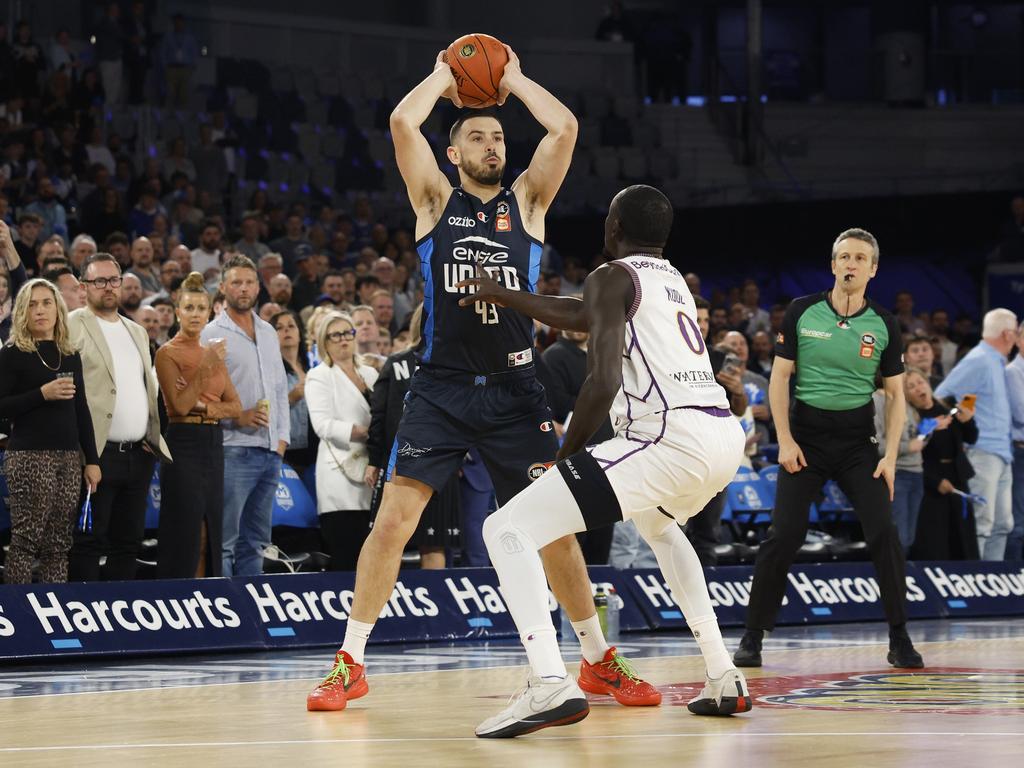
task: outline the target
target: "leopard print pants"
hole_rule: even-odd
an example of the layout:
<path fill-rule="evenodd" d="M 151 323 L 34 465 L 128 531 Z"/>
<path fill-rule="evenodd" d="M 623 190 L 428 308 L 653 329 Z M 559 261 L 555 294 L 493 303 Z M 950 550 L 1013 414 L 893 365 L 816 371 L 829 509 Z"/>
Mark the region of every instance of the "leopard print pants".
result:
<path fill-rule="evenodd" d="M 46 583 L 66 583 L 68 572 L 68 554 L 72 544 L 72 528 L 77 509 L 82 479 L 80 459 L 76 451 L 15 450 L 5 453 L 4 472 L 8 484 L 11 522 L 11 541 L 5 569 L 5 583 L 31 584 L 33 559 L 38 556 L 40 562 L 39 581 Z"/>

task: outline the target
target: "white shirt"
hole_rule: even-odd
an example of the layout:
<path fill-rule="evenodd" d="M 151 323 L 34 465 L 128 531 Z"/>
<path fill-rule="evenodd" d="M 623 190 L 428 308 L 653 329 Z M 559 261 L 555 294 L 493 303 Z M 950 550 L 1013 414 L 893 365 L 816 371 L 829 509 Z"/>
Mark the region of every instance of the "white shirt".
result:
<path fill-rule="evenodd" d="M 120 319 L 112 322 L 97 317 L 98 324 L 104 335 L 114 366 L 114 377 L 116 393 L 114 409 L 108 438 L 108 442 L 138 441 L 143 439 L 147 433 L 149 418 L 149 407 L 142 362 L 137 348 L 128 330 Z"/>
<path fill-rule="evenodd" d="M 215 269 L 220 270 L 221 266 L 221 251 L 217 250 L 213 252 L 206 251 L 201 248 L 196 248 L 191 253 L 192 269 L 205 276 L 206 271 L 210 269 Z"/>
<path fill-rule="evenodd" d="M 705 344 L 696 321 L 696 306 L 681 274 L 665 259 L 643 254 L 634 254 L 611 263 L 625 269 L 634 281 L 635 297 L 628 314 L 625 332 L 622 376 L 623 382 L 612 407 L 617 432 L 627 428 L 631 421 L 675 408 L 691 406 L 729 408 L 725 391 L 715 378 Z"/>

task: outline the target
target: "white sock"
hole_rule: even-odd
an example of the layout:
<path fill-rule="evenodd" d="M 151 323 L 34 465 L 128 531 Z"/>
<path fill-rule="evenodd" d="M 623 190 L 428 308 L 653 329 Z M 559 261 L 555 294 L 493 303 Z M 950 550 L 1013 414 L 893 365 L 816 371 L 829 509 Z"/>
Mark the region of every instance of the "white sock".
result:
<path fill-rule="evenodd" d="M 355 663 L 360 664 L 364 664 L 364 658 L 365 646 L 374 627 L 374 623 L 363 623 L 350 618 L 347 623 L 345 637 L 342 645 L 342 649 L 349 653 Z"/>
<path fill-rule="evenodd" d="M 566 669 L 559 650 L 556 633 L 554 627 L 550 626 L 523 633 L 521 639 L 527 654 L 530 665 L 535 675 L 545 680 L 562 679 L 566 677 Z"/>
<path fill-rule="evenodd" d="M 708 591 L 702 566 L 692 545 L 675 522 L 669 521 L 658 534 L 652 534 L 647 525 L 648 521 L 639 517 L 635 522 L 654 552 L 662 572 L 671 589 L 673 597 L 681 610 L 699 645 L 707 667 L 709 677 L 716 678 L 734 666 L 723 641 Z M 662 521 L 652 516 L 655 525 L 660 527 Z"/>
<path fill-rule="evenodd" d="M 597 613 L 589 618 L 578 622 L 570 622 L 580 642 L 583 656 L 589 664 L 595 664 L 603 661 L 605 654 L 610 647 L 603 634 Z"/>
<path fill-rule="evenodd" d="M 735 666 L 724 644 L 717 619 L 713 616 L 688 622 L 689 627 L 691 630 L 704 658 L 709 678 L 717 678 Z"/>

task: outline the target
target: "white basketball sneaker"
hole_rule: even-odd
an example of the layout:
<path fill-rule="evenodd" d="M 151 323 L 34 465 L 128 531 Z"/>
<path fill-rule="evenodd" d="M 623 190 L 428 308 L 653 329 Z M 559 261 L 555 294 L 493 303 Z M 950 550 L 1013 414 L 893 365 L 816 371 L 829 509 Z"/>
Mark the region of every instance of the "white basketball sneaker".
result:
<path fill-rule="evenodd" d="M 692 714 L 710 716 L 726 716 L 752 710 L 752 701 L 745 678 L 739 670 L 734 668 L 729 670 L 717 679 L 706 677 L 705 685 L 699 695 L 690 701 L 687 708 Z"/>
<path fill-rule="evenodd" d="M 536 677 L 531 677 L 524 688 L 513 696 L 503 711 L 481 723 L 476 729 L 476 736 L 483 738 L 509 738 L 530 733 L 544 728 L 573 724 L 585 718 L 589 713 L 589 705 L 585 695 L 571 675 L 567 675 L 564 679 L 549 681 Z"/>

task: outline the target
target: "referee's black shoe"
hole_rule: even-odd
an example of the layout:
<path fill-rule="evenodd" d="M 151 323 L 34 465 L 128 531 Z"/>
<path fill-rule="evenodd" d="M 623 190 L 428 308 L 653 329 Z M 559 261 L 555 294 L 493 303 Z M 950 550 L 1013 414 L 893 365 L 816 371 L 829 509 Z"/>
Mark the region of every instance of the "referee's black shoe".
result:
<path fill-rule="evenodd" d="M 890 633 L 889 650 L 887 657 L 888 663 L 897 668 L 910 668 L 915 669 L 924 667 L 923 657 L 916 651 L 910 638 L 905 632 L 899 633 Z"/>
<path fill-rule="evenodd" d="M 739 647 L 735 653 L 733 658 L 734 664 L 738 667 L 762 667 L 762 659 L 761 655 L 763 635 L 763 630 L 750 630 L 748 629 L 741 639 Z"/>

